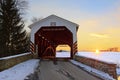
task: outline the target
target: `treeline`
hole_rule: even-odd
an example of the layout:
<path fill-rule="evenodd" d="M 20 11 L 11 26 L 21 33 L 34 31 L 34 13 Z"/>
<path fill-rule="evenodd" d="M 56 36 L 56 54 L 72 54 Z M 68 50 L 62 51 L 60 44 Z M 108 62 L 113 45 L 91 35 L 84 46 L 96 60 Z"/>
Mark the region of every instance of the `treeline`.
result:
<path fill-rule="evenodd" d="M 2 57 L 18 54 L 23 53 L 28 51 L 29 47 L 28 48 L 29 42 L 29 38 L 28 34 L 29 35 L 26 31 L 24 27 L 25 26 L 23 18 L 23 14 L 25 13 L 23 13 L 26 8 L 26 4 L 24 3 L 28 3 L 26 1 L 22 0 L 0 0 L 0 57 Z"/>

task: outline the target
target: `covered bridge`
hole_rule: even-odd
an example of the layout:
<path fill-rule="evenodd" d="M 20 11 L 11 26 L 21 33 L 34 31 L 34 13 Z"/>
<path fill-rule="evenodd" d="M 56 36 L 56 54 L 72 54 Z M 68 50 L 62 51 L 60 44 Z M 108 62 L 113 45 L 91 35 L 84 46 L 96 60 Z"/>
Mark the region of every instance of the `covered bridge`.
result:
<path fill-rule="evenodd" d="M 47 17 L 34 23 L 29 26 L 30 30 L 31 28 L 30 41 L 31 41 L 30 46 L 30 50 L 32 53 L 36 53 L 41 58 L 56 58 L 56 47 L 59 45 L 69 45 L 70 49 L 70 58 L 73 58 L 73 56 L 77 51 L 77 33 L 76 35 L 78 28 L 80 26 L 74 23 L 64 19 L 55 15 L 51 15 Z"/>

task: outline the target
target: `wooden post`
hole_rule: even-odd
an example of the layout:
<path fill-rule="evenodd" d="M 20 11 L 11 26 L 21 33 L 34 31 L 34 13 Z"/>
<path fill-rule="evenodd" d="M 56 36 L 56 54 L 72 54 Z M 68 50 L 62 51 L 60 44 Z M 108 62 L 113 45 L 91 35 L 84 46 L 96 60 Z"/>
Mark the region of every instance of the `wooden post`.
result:
<path fill-rule="evenodd" d="M 71 59 L 73 59 L 73 45 L 71 45 Z"/>

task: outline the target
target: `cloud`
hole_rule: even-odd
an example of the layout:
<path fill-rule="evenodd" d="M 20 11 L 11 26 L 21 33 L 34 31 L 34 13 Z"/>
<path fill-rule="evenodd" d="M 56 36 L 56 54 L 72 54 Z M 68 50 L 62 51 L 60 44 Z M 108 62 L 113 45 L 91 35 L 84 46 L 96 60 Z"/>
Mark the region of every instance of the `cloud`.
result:
<path fill-rule="evenodd" d="M 106 34 L 103 34 L 91 33 L 90 36 L 100 38 L 108 38 L 110 37 Z"/>

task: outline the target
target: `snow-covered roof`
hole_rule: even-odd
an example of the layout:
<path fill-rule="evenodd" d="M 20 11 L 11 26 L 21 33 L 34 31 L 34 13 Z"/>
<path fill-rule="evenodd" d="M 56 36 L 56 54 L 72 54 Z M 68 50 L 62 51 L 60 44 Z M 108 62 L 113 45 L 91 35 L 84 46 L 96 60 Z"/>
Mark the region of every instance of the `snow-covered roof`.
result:
<path fill-rule="evenodd" d="M 54 18 L 58 18 L 62 20 L 69 22 L 67 23 L 71 23 L 77 26 L 74 27 L 78 28 L 79 26 L 79 25 L 75 23 L 65 19 L 55 15 L 51 15 L 38 21 L 28 26 L 30 29 L 35 25 L 39 23 L 39 24 L 47 20 L 47 19 Z"/>

